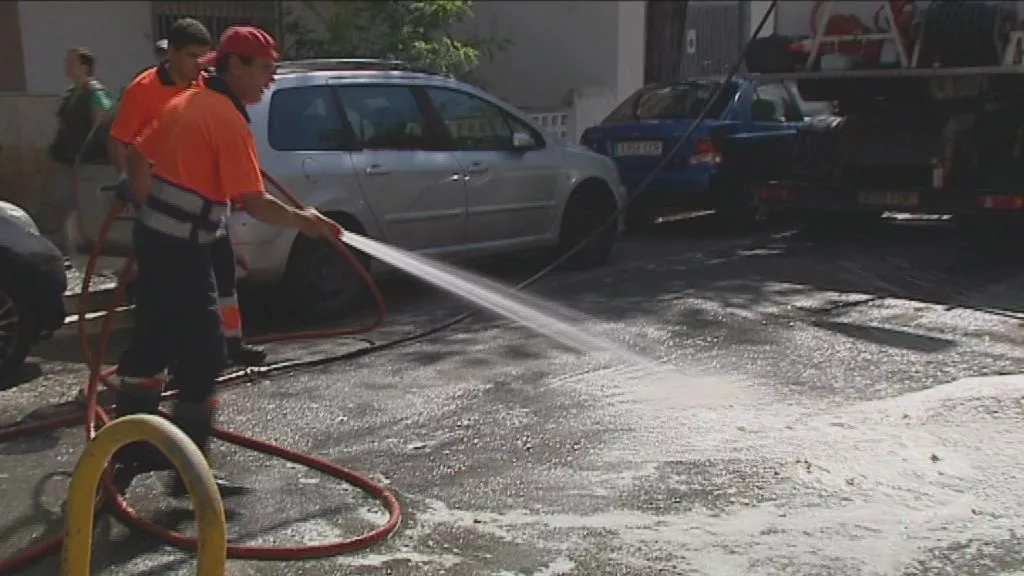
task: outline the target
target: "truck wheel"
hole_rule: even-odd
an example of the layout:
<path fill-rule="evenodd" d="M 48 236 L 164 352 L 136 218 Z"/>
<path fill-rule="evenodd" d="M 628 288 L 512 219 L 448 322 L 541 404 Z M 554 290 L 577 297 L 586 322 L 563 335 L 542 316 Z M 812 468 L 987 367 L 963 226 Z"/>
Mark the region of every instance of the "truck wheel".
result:
<path fill-rule="evenodd" d="M 348 259 L 326 240 L 315 240 L 300 234 L 295 240 L 289 257 L 284 280 L 285 308 L 294 319 L 305 322 L 319 322 L 338 319 L 358 310 L 363 304 L 368 291 L 364 281 L 355 271 Z M 347 230 L 363 234 L 363 228 L 351 218 L 335 215 L 331 216 Z M 354 251 L 361 264 L 368 268 L 372 259 L 362 252 Z"/>
<path fill-rule="evenodd" d="M 625 216 L 625 229 L 627 233 L 633 234 L 642 233 L 649 230 L 654 226 L 654 222 L 645 211 L 641 210 L 629 209 Z"/>
<path fill-rule="evenodd" d="M 973 243 L 986 244 L 999 242 L 1014 238 L 1019 238 L 1019 221 L 999 218 L 987 215 L 961 215 L 954 218 L 954 225 L 963 239 Z"/>
<path fill-rule="evenodd" d="M 819 239 L 836 239 L 848 237 L 868 230 L 880 222 L 881 213 L 873 212 L 823 212 L 810 215 L 804 215 L 801 219 L 801 229 L 806 235 Z"/>
<path fill-rule="evenodd" d="M 567 253 L 575 247 L 589 238 L 600 228 L 601 233 L 591 240 L 564 263 L 563 268 L 571 270 L 595 267 L 604 263 L 609 257 L 618 230 L 614 223 L 608 224 L 608 220 L 616 210 L 616 203 L 610 191 L 599 184 L 585 182 L 573 192 L 566 206 L 562 220 L 558 250 L 559 256 Z"/>
<path fill-rule="evenodd" d="M 28 354 L 37 336 L 35 312 L 29 302 L 26 290 L 15 283 L 13 273 L 0 272 L 0 389 L 5 389 L 4 384 L 19 370 Z"/>
<path fill-rule="evenodd" d="M 716 211 L 716 215 L 728 230 L 736 232 L 744 232 L 755 228 L 766 220 L 767 211 L 756 203 L 754 191 L 751 184 L 745 183 L 736 186 L 729 194 L 725 195 L 725 199 Z"/>

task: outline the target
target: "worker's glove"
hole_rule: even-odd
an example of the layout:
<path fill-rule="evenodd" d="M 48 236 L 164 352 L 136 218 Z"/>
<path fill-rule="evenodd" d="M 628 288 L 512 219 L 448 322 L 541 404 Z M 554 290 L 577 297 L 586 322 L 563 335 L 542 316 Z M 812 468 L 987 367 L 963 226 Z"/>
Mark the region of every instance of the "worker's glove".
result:
<path fill-rule="evenodd" d="M 127 176 L 122 176 L 115 185 L 115 196 L 117 200 L 129 205 L 134 205 L 135 201 L 132 193 L 130 181 Z"/>

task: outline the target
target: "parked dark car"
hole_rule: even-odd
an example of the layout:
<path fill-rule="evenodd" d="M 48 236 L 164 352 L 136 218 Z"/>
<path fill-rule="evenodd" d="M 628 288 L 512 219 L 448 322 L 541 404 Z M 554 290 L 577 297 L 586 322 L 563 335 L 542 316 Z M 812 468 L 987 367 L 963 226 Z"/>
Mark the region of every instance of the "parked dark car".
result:
<path fill-rule="evenodd" d="M 792 131 L 805 120 L 804 105 L 795 90 L 781 82 L 761 82 L 751 79 L 738 78 L 730 81 L 714 101 L 703 121 L 662 170 L 654 176 L 643 196 L 633 203 L 627 218 L 627 227 L 638 228 L 660 217 L 685 211 L 708 210 L 746 215 L 752 200 L 744 194 L 720 189 L 713 185 L 713 177 L 722 162 L 721 141 L 732 135 Z M 686 133 L 723 83 L 723 78 L 695 79 L 668 85 L 649 85 L 638 90 L 619 105 L 598 125 L 584 130 L 580 144 L 612 158 L 618 166 L 622 181 L 631 195 L 665 159 Z"/>
<path fill-rule="evenodd" d="M 16 373 L 33 346 L 50 336 L 63 325 L 66 314 L 63 298 L 67 283 L 63 256 L 58 248 L 40 234 L 38 227 L 28 213 L 13 203 L 0 201 L 0 387 Z"/>

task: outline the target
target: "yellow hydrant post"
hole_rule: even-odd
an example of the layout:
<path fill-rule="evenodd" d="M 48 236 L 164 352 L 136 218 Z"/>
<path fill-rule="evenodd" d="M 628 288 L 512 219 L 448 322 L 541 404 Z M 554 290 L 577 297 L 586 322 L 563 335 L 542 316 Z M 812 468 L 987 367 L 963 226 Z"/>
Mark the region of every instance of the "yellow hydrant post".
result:
<path fill-rule="evenodd" d="M 175 466 L 187 486 L 196 516 L 198 532 L 197 565 L 197 576 L 223 576 L 226 570 L 227 532 L 224 508 L 211 471 L 199 448 L 179 429 L 163 418 L 151 415 L 133 415 L 117 419 L 102 428 L 93 441 L 88 443 L 73 472 L 68 493 L 66 526 L 62 556 L 62 576 L 90 576 L 95 497 L 104 470 L 115 451 L 126 444 L 137 441 L 146 441 L 156 446 Z"/>

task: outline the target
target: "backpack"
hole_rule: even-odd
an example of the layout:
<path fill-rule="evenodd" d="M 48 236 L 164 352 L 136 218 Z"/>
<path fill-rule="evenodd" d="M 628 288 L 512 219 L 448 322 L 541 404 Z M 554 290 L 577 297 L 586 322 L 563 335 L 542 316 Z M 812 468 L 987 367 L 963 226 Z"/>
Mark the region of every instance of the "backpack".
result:
<path fill-rule="evenodd" d="M 113 118 L 110 114 L 96 129 L 92 131 L 91 110 L 91 99 L 93 91 L 104 87 L 94 80 L 83 86 L 81 93 L 75 95 L 73 89 L 67 91 L 62 99 L 57 113 L 60 121 L 56 137 L 50 148 L 50 155 L 56 161 L 65 165 L 72 165 L 77 154 L 80 163 L 97 164 L 108 164 L 110 160 L 107 148 L 107 143 Z"/>

